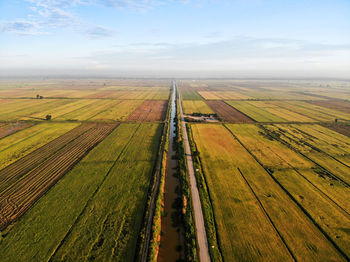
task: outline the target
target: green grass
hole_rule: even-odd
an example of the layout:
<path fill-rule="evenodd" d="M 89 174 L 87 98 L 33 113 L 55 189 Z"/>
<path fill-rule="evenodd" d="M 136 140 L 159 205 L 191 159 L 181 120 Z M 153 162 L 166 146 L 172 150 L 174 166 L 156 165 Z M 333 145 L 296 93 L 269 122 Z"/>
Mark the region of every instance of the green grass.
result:
<path fill-rule="evenodd" d="M 0 246 L 0 254 L 6 254 L 2 261 L 47 261 L 55 251 L 54 261 L 64 258 L 79 261 L 90 257 L 100 261 L 107 258 L 124 261 L 132 261 L 141 224 L 154 161 L 158 146 L 161 126 L 157 124 L 122 124 L 95 148 L 67 174 L 17 222 L 8 231 Z M 61 242 L 60 248 L 56 250 Z"/>

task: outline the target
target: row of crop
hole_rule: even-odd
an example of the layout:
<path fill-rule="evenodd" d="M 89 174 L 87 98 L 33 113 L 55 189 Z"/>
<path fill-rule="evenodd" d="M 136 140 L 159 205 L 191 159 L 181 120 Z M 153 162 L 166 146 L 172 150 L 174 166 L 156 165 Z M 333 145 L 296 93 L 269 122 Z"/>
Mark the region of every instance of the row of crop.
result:
<path fill-rule="evenodd" d="M 2 215 L 6 218 L 0 222 L 0 227 L 3 228 L 13 221 L 17 219 L 25 212 L 52 186 L 78 161 L 95 145 L 99 142 L 113 130 L 115 126 L 113 125 L 108 125 L 90 129 L 90 132 L 85 133 L 48 159 L 36 168 L 14 184 L 0 196 L 0 207 Z"/>
<path fill-rule="evenodd" d="M 37 124 L 29 128 L 22 130 L 0 140 L 0 170 L 21 158 L 38 148 L 39 148 L 48 143 L 54 139 L 62 135 L 80 124 L 77 123 L 40 123 L 42 124 Z"/>
<path fill-rule="evenodd" d="M 11 164 L 0 171 L 0 193 L 23 176 L 23 175 L 31 170 L 54 154 L 59 150 L 72 141 L 84 133 L 89 129 L 94 126 L 90 124 L 83 124 L 71 130 L 30 153 L 22 158 Z"/>
<path fill-rule="evenodd" d="M 55 252 L 53 256 L 53 260 L 68 260 L 75 261 L 80 260 L 83 256 L 89 259 L 101 260 L 130 261 L 134 260 L 138 248 L 137 243 L 147 204 L 148 189 L 151 185 L 151 180 L 160 139 L 161 133 L 161 125 L 155 124 L 150 124 L 141 126 L 137 133 L 126 147 L 108 172 L 105 180 L 91 198 L 85 209 L 76 220 L 72 229 L 67 235 L 61 245 Z"/>
<path fill-rule="evenodd" d="M 3 240 L 0 246 L 0 254 L 7 254 L 1 259 L 5 261 L 29 261 L 33 260 L 46 261 L 56 252 L 58 245 L 63 245 L 68 239 L 69 234 L 82 232 L 82 237 L 74 238 L 84 244 L 78 250 L 77 245 L 62 246 L 62 251 L 73 254 L 89 251 L 90 243 L 86 243 L 87 240 L 94 241 L 90 236 L 98 236 L 99 230 L 104 224 L 103 219 L 110 216 L 99 215 L 98 219 L 93 220 L 95 229 L 91 231 L 91 227 L 77 226 L 79 220 L 84 223 L 83 215 L 96 214 L 100 207 L 112 211 L 113 217 L 117 211 L 122 219 L 130 207 L 136 210 L 143 209 L 145 205 L 142 199 L 142 204 L 136 206 L 134 195 L 135 189 L 131 183 L 131 178 L 134 180 L 149 174 L 146 170 L 138 168 L 135 171 L 132 159 L 138 158 L 135 153 L 130 156 L 130 152 L 134 152 L 133 147 L 140 149 L 140 140 L 146 142 L 153 136 L 155 131 L 160 129 L 156 126 L 148 124 L 143 125 L 130 123 L 131 124 L 122 124 L 117 128 L 98 145 L 85 157 L 66 175 L 39 200 L 21 219 L 5 230 Z M 104 183 L 103 190 L 109 190 L 111 202 L 106 203 L 103 198 L 101 204 L 91 206 L 97 193 L 101 190 Z M 119 199 L 127 199 L 127 209 L 118 208 Z M 120 195 L 119 190 L 120 186 L 131 184 L 129 188 Z M 148 181 L 138 181 L 136 185 L 143 187 L 142 192 L 147 192 L 143 189 Z M 117 235 L 105 239 L 110 243 L 116 240 Z M 132 234 L 132 239 L 136 241 L 139 230 Z M 155 146 L 150 147 L 147 142 L 145 148 L 154 151 Z M 128 213 L 129 221 L 133 221 L 133 213 Z M 123 230 L 123 225 L 112 221 L 113 225 L 120 226 Z M 128 246 L 128 250 L 135 251 L 133 244 L 132 247 Z M 103 246 L 101 251 L 106 250 L 113 250 Z M 111 179 L 107 180 L 111 173 L 115 173 Z M 148 165 L 146 161 L 139 161 Z M 117 165 L 112 172 L 113 165 Z M 112 232 L 110 228 L 105 232 Z M 121 249 L 115 251 L 122 253 Z M 113 205 L 118 205 L 115 209 Z M 124 161 L 127 166 L 123 165 Z"/>

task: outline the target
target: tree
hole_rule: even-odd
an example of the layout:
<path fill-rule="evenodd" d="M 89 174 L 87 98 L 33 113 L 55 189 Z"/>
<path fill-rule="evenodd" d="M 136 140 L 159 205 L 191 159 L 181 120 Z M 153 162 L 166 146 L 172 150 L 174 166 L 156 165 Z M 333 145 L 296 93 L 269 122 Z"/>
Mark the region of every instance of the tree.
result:
<path fill-rule="evenodd" d="M 51 120 L 52 116 L 49 114 L 47 115 L 46 116 L 46 120 Z"/>
<path fill-rule="evenodd" d="M 40 97 L 39 93 L 38 95 L 37 93 L 36 98 L 39 99 Z"/>

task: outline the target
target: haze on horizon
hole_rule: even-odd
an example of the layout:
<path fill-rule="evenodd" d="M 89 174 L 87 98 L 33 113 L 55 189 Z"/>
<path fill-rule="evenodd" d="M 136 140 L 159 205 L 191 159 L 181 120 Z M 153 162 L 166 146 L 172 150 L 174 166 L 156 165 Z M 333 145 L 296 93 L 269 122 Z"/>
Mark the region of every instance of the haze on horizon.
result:
<path fill-rule="evenodd" d="M 73 0 L 2 0 L 0 4 L 0 76 L 33 75 L 51 75 L 152 76 L 262 77 L 329 77 L 350 78 L 350 0 L 288 0 L 284 1 L 272 0 Z"/>

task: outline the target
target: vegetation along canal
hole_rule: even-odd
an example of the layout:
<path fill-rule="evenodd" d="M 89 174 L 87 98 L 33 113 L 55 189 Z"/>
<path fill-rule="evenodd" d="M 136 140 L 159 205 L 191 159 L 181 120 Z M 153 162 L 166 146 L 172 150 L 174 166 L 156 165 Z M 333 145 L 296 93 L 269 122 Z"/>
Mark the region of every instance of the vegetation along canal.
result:
<path fill-rule="evenodd" d="M 158 261 L 178 261 L 184 259 L 184 241 L 182 233 L 181 214 L 181 206 L 180 183 L 178 176 L 178 163 L 176 151 L 176 146 L 174 142 L 176 138 L 176 113 L 177 108 L 176 103 L 176 95 L 175 84 L 173 87 L 173 94 L 171 100 L 171 113 L 170 122 L 169 143 L 167 159 L 165 180 L 164 197 L 164 207 L 161 225 L 162 230 Z"/>

